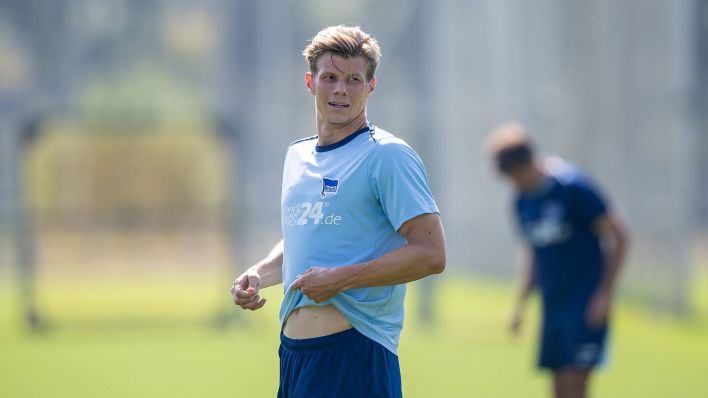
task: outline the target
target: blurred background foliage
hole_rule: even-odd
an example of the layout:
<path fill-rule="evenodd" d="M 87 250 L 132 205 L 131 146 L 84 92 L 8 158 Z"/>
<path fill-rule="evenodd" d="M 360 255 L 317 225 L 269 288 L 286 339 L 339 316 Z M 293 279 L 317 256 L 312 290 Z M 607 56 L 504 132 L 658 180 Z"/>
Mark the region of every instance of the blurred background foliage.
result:
<path fill-rule="evenodd" d="M 116 79 L 96 79 L 87 85 L 79 95 L 78 106 L 78 115 L 80 123 L 95 127 L 96 133 L 127 132 L 137 129 L 155 128 L 167 125 L 181 126 L 185 129 L 195 128 L 194 124 L 205 123 L 209 118 L 207 105 L 196 84 L 188 84 L 178 76 L 169 73 L 156 65 L 142 65 L 127 73 L 121 73 Z"/>
<path fill-rule="evenodd" d="M 41 219 L 80 213 L 83 219 L 100 219 L 102 215 L 113 215 L 109 220 L 104 221 L 108 226 L 131 220 L 148 220 L 153 216 L 162 216 L 165 222 L 202 218 L 223 209 L 226 203 L 226 161 L 217 136 L 199 132 L 209 129 L 204 127 L 200 129 L 179 124 L 163 126 L 161 130 L 145 129 L 124 131 L 120 134 L 107 133 L 99 128 L 72 128 L 56 126 L 35 145 L 27 159 L 28 203 Z"/>

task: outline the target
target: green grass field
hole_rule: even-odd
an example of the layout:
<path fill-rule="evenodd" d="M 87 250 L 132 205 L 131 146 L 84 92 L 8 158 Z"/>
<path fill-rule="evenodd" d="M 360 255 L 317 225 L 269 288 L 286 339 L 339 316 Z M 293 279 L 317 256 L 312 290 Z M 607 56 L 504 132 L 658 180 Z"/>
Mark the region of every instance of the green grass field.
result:
<path fill-rule="evenodd" d="M 228 285 L 214 275 L 186 280 L 120 281 L 88 285 L 71 278 L 41 283 L 40 299 L 50 322 L 48 329 L 29 333 L 19 320 L 18 290 L 4 278 L 0 285 L 0 397 L 250 397 L 275 397 L 278 373 L 277 364 L 279 287 L 263 291 L 269 302 L 260 312 L 244 312 L 230 308 Z M 416 300 L 422 300 L 414 283 L 409 290 L 406 326 L 401 340 L 400 355 L 405 397 L 547 397 L 548 377 L 535 369 L 536 308 L 529 308 L 529 323 L 522 338 L 512 340 L 504 327 L 510 301 L 510 286 L 498 282 L 449 276 L 437 280 L 437 322 L 424 325 L 415 315 Z M 684 320 L 654 314 L 624 301 L 617 310 L 609 363 L 592 382 L 593 397 L 668 397 L 697 398 L 708 396 L 708 322 L 705 316 Z M 234 321 L 216 328 L 218 315 Z"/>

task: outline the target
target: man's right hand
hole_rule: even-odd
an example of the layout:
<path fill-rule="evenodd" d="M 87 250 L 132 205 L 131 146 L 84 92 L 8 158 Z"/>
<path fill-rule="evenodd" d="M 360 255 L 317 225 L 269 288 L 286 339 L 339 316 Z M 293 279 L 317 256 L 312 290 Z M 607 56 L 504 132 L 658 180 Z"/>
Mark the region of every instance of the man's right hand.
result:
<path fill-rule="evenodd" d="M 266 302 L 265 298 L 261 299 L 258 293 L 261 279 L 259 273 L 253 270 L 248 270 L 234 281 L 233 287 L 231 288 L 231 292 L 234 304 L 244 309 L 256 310 L 261 308 Z"/>

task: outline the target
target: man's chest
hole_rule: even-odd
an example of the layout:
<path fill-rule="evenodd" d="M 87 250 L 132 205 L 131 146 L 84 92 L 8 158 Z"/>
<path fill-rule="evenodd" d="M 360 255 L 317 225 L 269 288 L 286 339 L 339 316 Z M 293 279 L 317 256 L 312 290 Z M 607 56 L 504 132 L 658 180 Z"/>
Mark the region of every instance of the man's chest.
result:
<path fill-rule="evenodd" d="M 352 221 L 352 218 L 365 217 L 367 212 L 372 212 L 376 204 L 367 172 L 364 162 L 331 162 L 324 164 L 301 164 L 298 170 L 284 180 L 281 205 L 282 209 L 283 225 L 287 227 L 316 226 L 340 226 Z"/>
<path fill-rule="evenodd" d="M 572 235 L 574 230 L 573 215 L 573 207 L 569 200 L 561 194 L 540 199 L 522 201 L 518 208 L 518 215 L 523 234 L 534 247 L 540 248 L 555 244 L 559 244 L 568 240 Z"/>

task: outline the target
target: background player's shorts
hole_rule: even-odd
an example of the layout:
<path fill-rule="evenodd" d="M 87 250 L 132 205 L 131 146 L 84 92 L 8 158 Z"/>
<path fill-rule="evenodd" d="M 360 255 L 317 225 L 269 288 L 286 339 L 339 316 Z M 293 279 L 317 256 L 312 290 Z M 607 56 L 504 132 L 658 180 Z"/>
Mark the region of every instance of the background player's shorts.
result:
<path fill-rule="evenodd" d="M 591 369 L 603 362 L 607 332 L 607 326 L 598 329 L 588 328 L 583 315 L 572 318 L 545 319 L 543 323 L 539 360 L 539 367 L 557 370 L 565 368 L 584 369 Z"/>
<path fill-rule="evenodd" d="M 398 356 L 352 328 L 342 332 L 317 338 L 296 340 L 288 338 L 281 333 L 281 344 L 279 349 L 280 363 L 280 382 L 278 397 L 286 398 L 373 397 L 402 397 L 400 370 Z"/>

